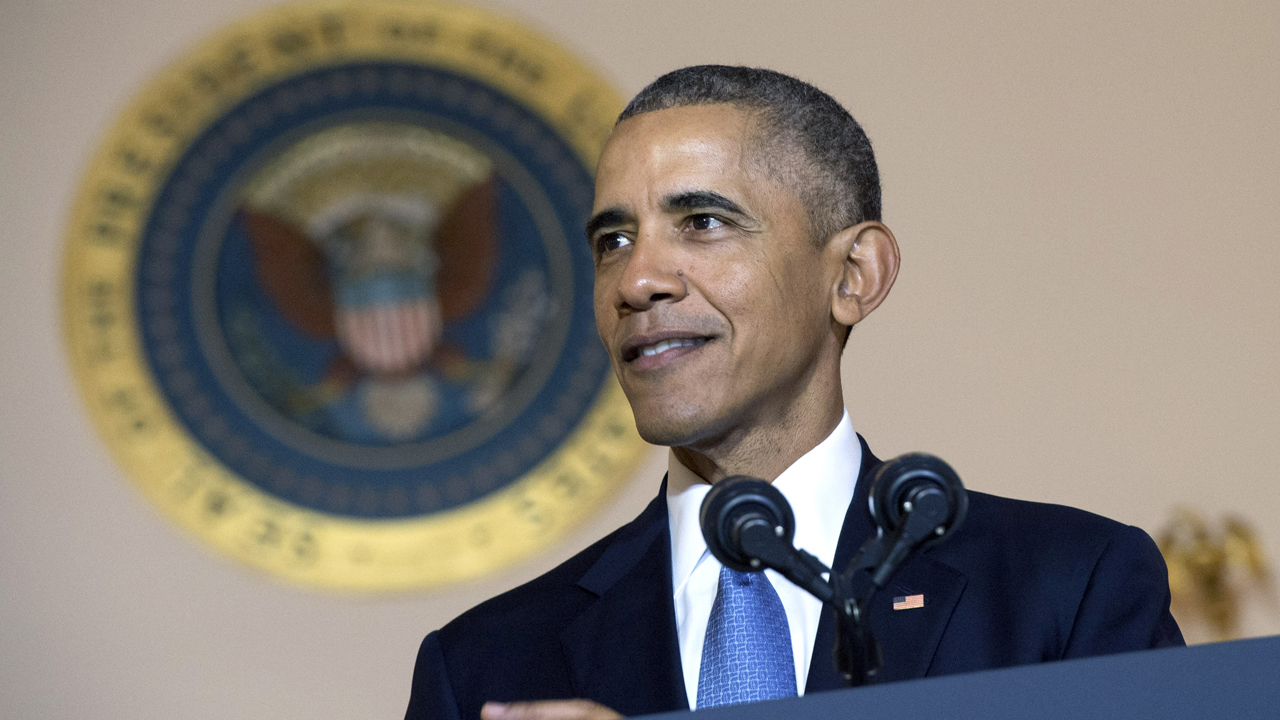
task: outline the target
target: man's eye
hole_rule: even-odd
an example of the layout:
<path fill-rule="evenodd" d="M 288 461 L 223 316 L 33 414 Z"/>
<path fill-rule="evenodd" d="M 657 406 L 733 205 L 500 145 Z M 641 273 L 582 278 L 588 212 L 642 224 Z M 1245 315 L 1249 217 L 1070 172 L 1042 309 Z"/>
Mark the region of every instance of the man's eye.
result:
<path fill-rule="evenodd" d="M 704 215 L 696 215 L 690 218 L 689 223 L 692 230 L 699 231 L 704 231 L 711 230 L 724 226 L 723 222 L 714 216 L 702 214 Z"/>
<path fill-rule="evenodd" d="M 597 253 L 604 254 L 620 248 L 631 243 L 630 239 L 620 233 L 607 233 L 598 237 L 595 244 Z"/>

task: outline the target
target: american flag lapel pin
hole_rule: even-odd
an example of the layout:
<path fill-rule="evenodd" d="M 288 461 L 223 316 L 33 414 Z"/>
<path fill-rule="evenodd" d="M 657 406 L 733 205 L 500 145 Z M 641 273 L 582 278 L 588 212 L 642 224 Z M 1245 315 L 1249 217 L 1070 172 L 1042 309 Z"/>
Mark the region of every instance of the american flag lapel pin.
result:
<path fill-rule="evenodd" d="M 924 606 L 924 594 L 914 594 L 916 595 L 898 596 L 893 598 L 893 611 L 921 608 Z"/>

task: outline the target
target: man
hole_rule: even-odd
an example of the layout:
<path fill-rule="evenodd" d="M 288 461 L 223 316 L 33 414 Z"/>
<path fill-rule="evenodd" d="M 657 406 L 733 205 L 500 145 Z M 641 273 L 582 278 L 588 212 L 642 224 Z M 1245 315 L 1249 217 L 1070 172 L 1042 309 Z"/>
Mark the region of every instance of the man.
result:
<path fill-rule="evenodd" d="M 841 568 L 874 529 L 866 511 L 868 484 L 879 462 L 854 432 L 843 406 L 839 358 L 851 329 L 884 300 L 896 277 L 900 256 L 894 236 L 880 220 L 878 175 L 869 142 L 855 120 L 831 98 L 805 83 L 767 70 L 702 65 L 675 71 L 647 86 L 624 110 L 600 158 L 593 216 L 586 231 L 596 257 L 595 309 L 598 329 L 644 438 L 672 448 L 663 491 L 638 518 L 539 579 L 476 607 L 422 642 L 407 718 L 603 718 L 732 703 L 843 687 L 831 663 L 834 623 L 815 600 L 775 574 L 734 574 L 709 555 L 698 529 L 698 506 L 713 482 L 738 473 L 769 479 L 788 498 L 797 516 L 796 545 Z M 973 492 L 966 524 L 951 539 L 908 562 L 870 608 L 870 623 L 884 646 L 885 681 L 1183 643 L 1169 610 L 1166 567 L 1143 531 L 1069 508 L 1008 500 Z"/>

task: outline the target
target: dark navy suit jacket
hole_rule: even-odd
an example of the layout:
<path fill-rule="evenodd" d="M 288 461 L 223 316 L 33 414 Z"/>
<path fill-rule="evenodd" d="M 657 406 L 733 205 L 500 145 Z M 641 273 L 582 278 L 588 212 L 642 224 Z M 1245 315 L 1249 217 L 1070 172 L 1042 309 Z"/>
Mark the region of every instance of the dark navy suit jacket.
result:
<path fill-rule="evenodd" d="M 967 520 L 951 538 L 908 562 L 873 602 L 869 620 L 885 654 L 881 682 L 1183 644 L 1181 633 L 1170 614 L 1166 567 L 1153 541 L 1144 531 L 1072 508 L 1007 499 L 971 491 Z M 687 708 L 673 606 L 670 543 L 664 491 L 636 519 L 543 576 L 480 605 L 425 638 L 417 658 L 406 720 L 476 720 L 483 702 L 587 697 L 628 716 Z M 879 462 L 863 442 L 864 463 L 840 536 L 834 566 L 842 569 L 874 530 L 867 508 L 868 487 Z M 818 629 L 805 693 L 846 687 L 828 655 L 834 642 L 834 620 L 827 611 Z M 893 596 L 924 594 L 924 607 L 893 611 Z"/>

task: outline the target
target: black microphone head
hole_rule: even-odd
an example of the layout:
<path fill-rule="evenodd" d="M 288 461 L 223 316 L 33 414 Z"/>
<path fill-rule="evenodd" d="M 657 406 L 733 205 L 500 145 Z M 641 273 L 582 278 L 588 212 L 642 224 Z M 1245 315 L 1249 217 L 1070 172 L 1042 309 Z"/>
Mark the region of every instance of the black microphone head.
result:
<path fill-rule="evenodd" d="M 939 458 L 923 453 L 910 453 L 885 462 L 876 473 L 869 495 L 870 511 L 874 522 L 883 533 L 888 534 L 902 527 L 908 514 L 916 510 L 931 515 L 931 535 L 921 546 L 927 547 L 948 538 L 962 523 L 967 512 L 968 496 L 958 476 L 950 466 Z"/>
<path fill-rule="evenodd" d="M 743 572 L 763 571 L 762 565 L 753 567 L 742 549 L 741 530 L 749 523 L 762 521 L 782 530 L 780 536 L 790 545 L 794 537 L 795 527 L 794 515 L 785 497 L 768 482 L 748 476 L 735 475 L 715 483 L 702 502 L 699 516 L 702 533 L 710 551 L 724 566 Z"/>

